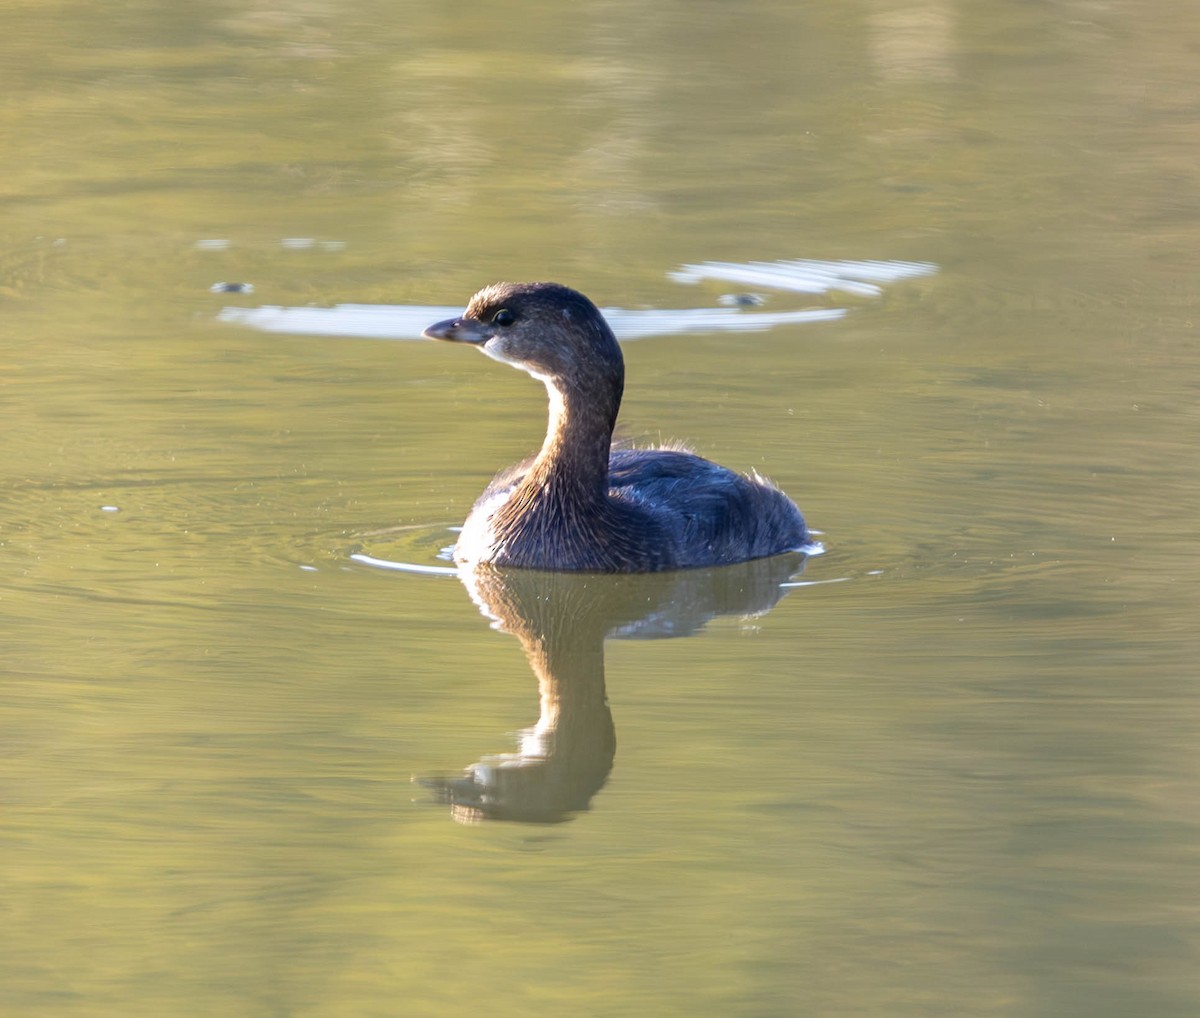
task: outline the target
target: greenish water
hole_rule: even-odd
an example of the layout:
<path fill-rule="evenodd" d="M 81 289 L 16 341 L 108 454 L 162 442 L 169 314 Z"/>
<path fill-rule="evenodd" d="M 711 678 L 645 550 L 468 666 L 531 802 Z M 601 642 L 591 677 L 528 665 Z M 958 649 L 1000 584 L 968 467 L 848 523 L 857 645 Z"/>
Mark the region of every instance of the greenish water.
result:
<path fill-rule="evenodd" d="M 1200 790 L 1197 567 L 1200 190 L 1196 23 L 1165 2 L 976 5 L 933 2 L 682 4 L 164 3 L 0 2 L 0 420 L 4 485 L 0 514 L 0 1012 L 25 1015 L 420 1015 L 564 1013 L 595 1015 L 1190 1016 L 1199 1012 Z M 670 336 L 629 345 L 624 428 L 634 439 L 684 438 L 720 462 L 768 473 L 799 501 L 828 549 L 770 611 L 715 586 L 513 586 L 468 590 L 454 578 L 374 570 L 349 558 L 362 548 L 429 563 L 488 478 L 540 442 L 545 394 L 525 377 L 458 348 L 260 333 L 215 322 L 220 307 L 343 302 L 454 305 L 494 278 L 559 278 L 610 307 L 708 307 L 728 286 L 682 287 L 667 274 L 685 262 L 790 258 L 929 260 L 939 274 L 887 285 L 880 300 L 818 296 L 848 317 L 758 333 Z M 561 708 L 558 755 L 523 772 L 568 823 L 484 820 L 420 783 L 508 753 L 540 714 Z M 637 605 L 687 638 L 602 640 L 603 632 L 647 636 Z M 210 294 L 219 279 L 254 283 L 253 295 Z"/>

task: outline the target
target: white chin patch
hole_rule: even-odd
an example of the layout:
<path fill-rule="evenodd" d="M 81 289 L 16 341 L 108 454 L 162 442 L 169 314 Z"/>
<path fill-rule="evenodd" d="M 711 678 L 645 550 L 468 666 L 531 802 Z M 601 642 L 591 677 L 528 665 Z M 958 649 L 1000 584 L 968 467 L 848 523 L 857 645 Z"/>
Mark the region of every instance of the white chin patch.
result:
<path fill-rule="evenodd" d="M 537 378 L 542 378 L 535 368 L 527 362 L 508 356 L 503 339 L 493 338 L 480 347 L 483 353 L 492 359 L 526 372 Z"/>
<path fill-rule="evenodd" d="M 492 338 L 480 346 L 481 351 L 490 358 L 502 363 L 516 365 L 506 354 L 502 340 L 496 338 Z"/>

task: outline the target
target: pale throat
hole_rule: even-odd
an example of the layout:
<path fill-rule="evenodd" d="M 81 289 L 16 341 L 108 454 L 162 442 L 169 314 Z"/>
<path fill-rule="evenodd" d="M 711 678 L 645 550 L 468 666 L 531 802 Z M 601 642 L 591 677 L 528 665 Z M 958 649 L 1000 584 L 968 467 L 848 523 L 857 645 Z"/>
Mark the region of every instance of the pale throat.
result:
<path fill-rule="evenodd" d="M 606 491 L 608 486 L 608 467 L 611 444 L 611 416 L 608 410 L 597 408 L 592 401 L 593 397 L 565 390 L 549 376 L 533 375 L 545 384 L 549 402 L 547 435 L 534 465 L 545 480 L 560 477 L 590 488 Z"/>

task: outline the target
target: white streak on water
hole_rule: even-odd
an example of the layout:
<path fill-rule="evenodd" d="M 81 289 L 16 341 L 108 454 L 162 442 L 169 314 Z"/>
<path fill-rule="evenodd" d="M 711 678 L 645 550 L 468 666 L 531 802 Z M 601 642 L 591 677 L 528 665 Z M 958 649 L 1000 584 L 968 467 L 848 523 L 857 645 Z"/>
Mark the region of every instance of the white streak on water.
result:
<path fill-rule="evenodd" d="M 708 262 L 685 265 L 668 275 L 680 283 L 695 283 L 709 279 L 794 293 L 825 294 L 837 291 L 869 298 L 883 292 L 879 284 L 933 274 L 938 267 L 926 262 L 792 260 L 748 263 Z M 269 306 L 253 308 L 224 307 L 216 319 L 266 332 L 419 341 L 425 328 L 436 321 L 461 315 L 461 307 L 451 306 L 340 304 L 330 308 Z M 646 337 L 697 333 L 765 331 L 780 326 L 841 318 L 847 313 L 842 307 L 773 311 L 761 311 L 735 307 L 682 309 L 601 309 L 618 339 L 627 341 Z"/>
<path fill-rule="evenodd" d="M 692 284 L 709 279 L 800 293 L 821 294 L 837 291 L 868 297 L 880 296 L 882 288 L 876 284 L 935 274 L 938 266 L 927 262 L 802 260 L 740 263 L 708 262 L 686 265 L 668 274 L 670 278 L 683 284 Z"/>
<path fill-rule="evenodd" d="M 456 317 L 462 313 L 462 308 L 415 305 L 374 305 L 344 304 L 328 308 L 266 306 L 255 308 L 225 307 L 217 316 L 218 321 L 240 325 L 266 332 L 402 340 L 421 340 L 426 327 L 439 320 Z M 746 312 L 736 308 L 721 307 L 673 310 L 601 309 L 617 338 L 625 341 L 659 335 L 694 333 L 763 331 L 783 325 L 840 318 L 846 313 L 844 309 L 815 309 L 773 312 Z"/>
<path fill-rule="evenodd" d="M 424 565 L 380 559 L 360 553 L 356 553 L 349 556 L 354 561 L 374 568 L 446 577 L 457 577 L 459 574 L 457 569 Z"/>

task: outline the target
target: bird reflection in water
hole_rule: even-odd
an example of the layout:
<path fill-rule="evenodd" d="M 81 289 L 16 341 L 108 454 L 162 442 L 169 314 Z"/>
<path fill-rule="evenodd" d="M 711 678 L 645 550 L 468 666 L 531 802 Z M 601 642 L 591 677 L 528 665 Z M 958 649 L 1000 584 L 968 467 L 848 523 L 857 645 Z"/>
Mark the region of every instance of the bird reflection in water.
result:
<path fill-rule="evenodd" d="M 725 567 L 650 574 L 603 575 L 504 569 L 483 565 L 459 573 L 473 600 L 498 629 L 518 637 L 539 684 L 540 714 L 536 724 L 520 733 L 517 751 L 483 757 L 460 776 L 419 776 L 413 780 L 433 791 L 436 800 L 450 805 L 454 818 L 466 824 L 491 819 L 538 823 L 561 822 L 590 807 L 591 800 L 607 781 L 616 753 L 616 733 L 605 690 L 604 639 L 653 639 L 693 635 L 717 615 L 755 616 L 767 613 L 788 591 L 787 582 L 803 570 L 805 554 L 791 553 Z"/>

